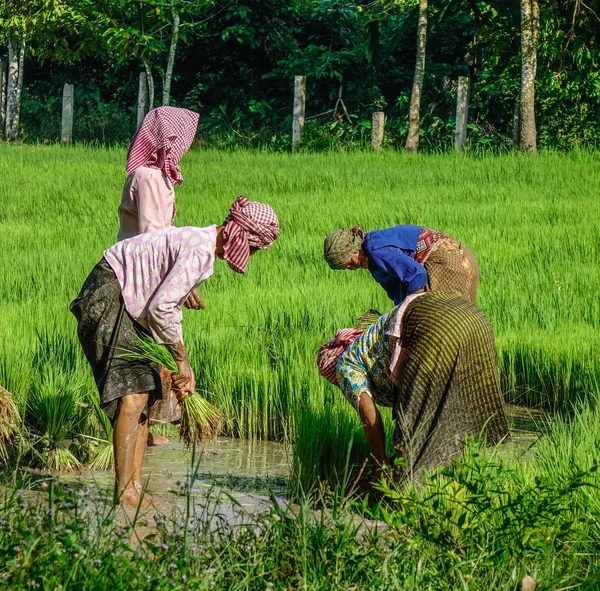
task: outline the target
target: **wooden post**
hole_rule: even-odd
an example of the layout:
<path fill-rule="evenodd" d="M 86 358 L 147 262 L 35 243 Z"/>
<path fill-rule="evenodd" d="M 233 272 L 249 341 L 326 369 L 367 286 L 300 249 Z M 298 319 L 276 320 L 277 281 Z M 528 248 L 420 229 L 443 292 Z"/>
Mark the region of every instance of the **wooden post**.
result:
<path fill-rule="evenodd" d="M 6 112 L 6 73 L 7 75 L 6 65 L 4 61 L 0 61 L 0 128 L 4 129 L 5 118 Z"/>
<path fill-rule="evenodd" d="M 295 76 L 294 93 L 293 116 L 292 143 L 292 151 L 295 151 L 298 144 L 303 134 L 304 129 L 305 113 L 306 91 L 306 76 Z"/>
<path fill-rule="evenodd" d="M 373 112 L 372 119 L 372 131 L 371 144 L 372 150 L 376 152 L 380 152 L 382 148 L 385 124 L 385 116 L 383 111 Z"/>
<path fill-rule="evenodd" d="M 72 142 L 73 121 L 73 109 L 74 87 L 73 85 L 65 83 L 63 90 L 62 115 L 62 122 L 61 141 L 64 145 Z"/>
<path fill-rule="evenodd" d="M 461 151 L 465 151 L 467 136 L 468 113 L 469 91 L 469 78 L 465 76 L 460 76 L 458 80 L 457 103 L 456 114 L 455 145 L 456 150 Z"/>
<path fill-rule="evenodd" d="M 147 111 L 148 97 L 148 93 L 147 76 L 145 72 L 140 72 L 139 77 L 138 99 L 137 110 L 137 125 L 136 129 L 139 129 L 142 123 Z"/>

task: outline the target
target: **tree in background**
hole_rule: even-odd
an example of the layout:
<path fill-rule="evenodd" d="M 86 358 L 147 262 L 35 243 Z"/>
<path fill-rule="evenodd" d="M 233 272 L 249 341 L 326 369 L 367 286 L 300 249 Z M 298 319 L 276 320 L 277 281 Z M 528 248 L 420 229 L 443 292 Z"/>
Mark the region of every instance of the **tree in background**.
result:
<path fill-rule="evenodd" d="M 539 6 L 537 0 L 521 0 L 521 85 L 518 116 L 515 121 L 519 146 L 526 151 L 537 152 L 537 137 L 535 111 L 535 87 L 537 67 L 537 47 L 539 35 Z"/>
<path fill-rule="evenodd" d="M 3 26 L 0 40 L 8 46 L 8 70 L 6 99 L 5 136 L 7 140 L 14 141 L 18 138 L 19 131 L 20 108 L 23 85 L 26 49 L 42 63 L 49 58 L 57 62 L 67 63 L 82 56 L 81 50 L 86 46 L 87 37 L 82 31 L 87 22 L 84 9 L 92 0 L 4 0 L 0 6 L 0 22 Z M 70 35 L 76 37 L 75 46 L 69 45 L 67 39 Z"/>
<path fill-rule="evenodd" d="M 419 0 L 419 14 L 417 38 L 417 46 L 415 70 L 410 103 L 409 116 L 409 128 L 405 148 L 409 152 L 416 152 L 418 148 L 420 129 L 420 108 L 426 60 L 427 22 L 428 0 Z"/>

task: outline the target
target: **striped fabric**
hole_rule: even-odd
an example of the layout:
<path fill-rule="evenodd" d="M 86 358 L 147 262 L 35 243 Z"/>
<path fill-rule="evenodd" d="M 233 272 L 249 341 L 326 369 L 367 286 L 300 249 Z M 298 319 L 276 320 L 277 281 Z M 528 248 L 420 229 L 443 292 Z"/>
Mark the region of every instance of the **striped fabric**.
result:
<path fill-rule="evenodd" d="M 235 271 L 242 274 L 246 271 L 250 254 L 250 248 L 267 249 L 277 238 L 280 231 L 278 218 L 276 213 L 268 204 L 250 201 L 244 196 L 239 196 L 230 208 L 230 212 L 223 223 L 224 227 L 223 233 L 224 243 L 224 258 L 230 267 Z"/>
<path fill-rule="evenodd" d="M 173 185 L 181 184 L 183 180 L 178 163 L 181 158 L 189 149 L 194 139 L 199 119 L 199 114 L 186 109 L 167 106 L 162 106 L 149 111 L 133 138 L 128 151 L 126 173 L 131 174 L 141 166 L 159 169 L 168 177 Z"/>
<path fill-rule="evenodd" d="M 444 290 L 456 292 L 472 303 L 476 303 L 477 297 L 479 277 L 479 269 L 477 260 L 471 251 L 466 245 L 448 237 L 441 239 L 431 247 L 428 256 L 423 265 L 427 272 L 429 288 L 433 290 Z"/>
<path fill-rule="evenodd" d="M 336 386 L 339 385 L 337 380 L 336 371 L 336 366 L 339 359 L 342 354 L 346 349 L 358 336 L 362 334 L 362 331 L 350 328 L 345 328 L 337 331 L 334 337 L 320 348 L 317 357 L 317 364 L 320 375 Z"/>
<path fill-rule="evenodd" d="M 508 438 L 508 426 L 504 411 L 492 328 L 486 316 L 477 306 L 455 293 L 447 291 L 431 291 L 418 298 L 409 305 L 403 317 L 403 345 L 407 350 L 406 363 L 403 368 L 398 396 L 392 412 L 397 424 L 394 442 L 398 456 L 404 458 L 407 467 L 402 476 L 417 477 L 424 470 L 443 465 L 460 453 L 465 435 L 476 436 L 484 434 L 489 445 Z"/>

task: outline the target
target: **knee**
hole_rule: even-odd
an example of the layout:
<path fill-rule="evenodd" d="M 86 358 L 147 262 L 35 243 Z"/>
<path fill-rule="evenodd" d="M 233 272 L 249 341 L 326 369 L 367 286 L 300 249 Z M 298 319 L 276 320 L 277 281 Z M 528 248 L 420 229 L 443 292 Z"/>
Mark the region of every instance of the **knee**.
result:
<path fill-rule="evenodd" d="M 119 412 L 132 417 L 140 417 L 148 400 L 148 393 L 142 393 L 138 394 L 130 394 L 122 397 Z"/>

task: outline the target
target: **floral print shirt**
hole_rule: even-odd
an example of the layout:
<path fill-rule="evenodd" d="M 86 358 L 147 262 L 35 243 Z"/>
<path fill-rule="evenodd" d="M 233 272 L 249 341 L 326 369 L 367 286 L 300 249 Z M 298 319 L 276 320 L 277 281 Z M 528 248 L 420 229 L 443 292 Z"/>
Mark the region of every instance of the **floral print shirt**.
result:
<path fill-rule="evenodd" d="M 366 391 L 370 394 L 376 404 L 383 406 L 393 406 L 395 394 L 395 387 L 391 378 L 390 369 L 392 337 L 387 334 L 390 322 L 396 309 L 393 308 L 353 341 L 340 357 L 336 367 L 338 382 L 344 395 L 354 408 L 358 411 L 358 403 L 361 392 Z"/>

